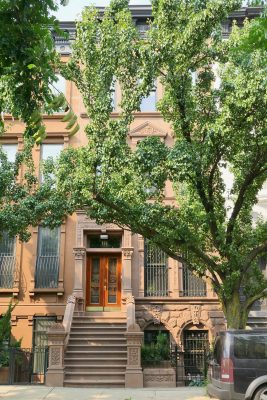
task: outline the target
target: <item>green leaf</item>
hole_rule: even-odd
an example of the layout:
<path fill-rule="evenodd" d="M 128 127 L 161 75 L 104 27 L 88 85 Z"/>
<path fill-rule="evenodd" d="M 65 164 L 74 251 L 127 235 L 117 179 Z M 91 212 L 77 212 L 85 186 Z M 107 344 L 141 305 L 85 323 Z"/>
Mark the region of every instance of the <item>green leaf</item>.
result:
<path fill-rule="evenodd" d="M 75 114 L 74 116 L 70 121 L 66 127 L 67 130 L 71 129 L 75 124 L 77 120 L 77 116 Z"/>
<path fill-rule="evenodd" d="M 71 137 L 75 135 L 78 131 L 79 131 L 80 127 L 78 123 L 73 130 L 69 133 L 69 137 Z"/>
<path fill-rule="evenodd" d="M 31 70 L 31 69 L 36 68 L 36 65 L 34 64 L 29 64 L 28 63 L 27 68 Z"/>
<path fill-rule="evenodd" d="M 71 110 L 62 118 L 62 122 L 67 122 L 71 120 L 74 116 L 75 115 L 73 111 Z"/>

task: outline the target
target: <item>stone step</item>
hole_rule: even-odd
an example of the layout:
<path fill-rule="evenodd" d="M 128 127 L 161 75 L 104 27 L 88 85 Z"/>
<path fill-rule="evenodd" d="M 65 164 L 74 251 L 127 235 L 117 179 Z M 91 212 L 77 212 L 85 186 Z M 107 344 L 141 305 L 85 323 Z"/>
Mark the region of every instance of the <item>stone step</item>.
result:
<path fill-rule="evenodd" d="M 107 330 L 112 333 L 113 332 L 118 332 L 126 331 L 126 325 L 124 324 L 120 325 L 118 324 L 112 325 L 114 324 L 103 324 L 103 327 L 102 324 L 76 324 L 71 326 L 71 331 L 81 331 L 81 332 L 89 330 L 93 332 L 99 332 L 107 331 Z"/>
<path fill-rule="evenodd" d="M 125 371 L 121 372 L 113 371 L 87 371 L 83 371 L 82 374 L 78 371 L 66 371 L 65 374 L 65 379 L 68 380 L 69 378 L 73 378 L 76 380 L 80 380 L 80 381 L 85 379 L 88 381 L 98 379 L 99 381 L 106 378 L 107 377 L 110 379 L 120 379 L 125 377 Z"/>
<path fill-rule="evenodd" d="M 107 337 L 105 334 L 105 337 L 102 337 L 89 335 L 86 337 L 76 337 L 70 336 L 69 340 L 69 344 L 71 345 L 76 343 L 77 341 L 83 344 L 87 344 L 91 345 L 93 343 L 98 342 L 103 343 L 107 342 L 115 344 L 119 344 L 117 343 L 120 342 L 123 344 L 126 344 L 126 338 L 122 336 L 123 337 Z"/>
<path fill-rule="evenodd" d="M 67 351 L 85 351 L 91 349 L 93 346 L 94 350 L 101 351 L 110 351 L 108 350 L 119 351 L 126 350 L 126 344 L 97 344 L 94 342 L 92 342 L 92 344 L 69 344 L 67 348 Z"/>
<path fill-rule="evenodd" d="M 72 366 L 81 365 L 85 367 L 98 366 L 104 366 L 108 367 L 112 366 L 113 367 L 123 365 L 125 366 L 127 363 L 127 357 L 122 357 L 114 358 L 116 357 L 104 358 L 92 357 L 88 358 L 74 357 L 65 357 L 65 365 L 68 366 Z"/>
<path fill-rule="evenodd" d="M 92 388 L 124 388 L 125 386 L 125 380 L 123 379 L 115 379 L 117 380 L 112 379 L 108 380 L 109 379 L 97 380 L 89 380 L 91 381 L 84 380 L 82 381 L 74 379 L 65 379 L 64 382 L 64 386 L 67 387 L 80 387 L 87 388 L 85 387 Z"/>
<path fill-rule="evenodd" d="M 127 318 L 127 316 L 126 312 L 118 311 L 95 311 L 83 312 L 75 311 L 73 315 L 74 318 L 78 317 L 89 318 L 96 318 L 94 317 L 103 318 L 110 318 L 114 319 L 119 318 Z"/>
<path fill-rule="evenodd" d="M 91 336 L 104 337 L 102 336 L 115 337 L 124 337 L 125 330 L 120 331 L 116 330 L 112 331 L 105 330 L 99 331 L 91 331 L 93 330 L 88 331 L 74 330 L 72 329 L 70 332 L 70 338 L 74 337 L 78 336 L 76 337 L 82 338 Z"/>
<path fill-rule="evenodd" d="M 100 359 L 104 359 L 122 356 L 127 356 L 127 350 L 104 350 L 97 348 L 99 349 L 89 350 L 71 350 L 67 349 L 66 353 L 66 357 L 75 358 L 79 357 L 80 358 L 88 359 L 92 358 L 97 357 Z"/>
<path fill-rule="evenodd" d="M 83 375 L 88 372 L 89 373 L 98 372 L 105 373 L 114 372 L 114 374 L 119 373 L 123 373 L 125 374 L 126 367 L 126 363 L 124 364 L 120 364 L 116 365 L 108 364 L 105 361 L 102 365 L 94 364 L 88 365 L 90 366 L 78 363 L 80 364 L 70 364 L 66 363 L 65 366 L 65 374 L 72 374 L 78 372 L 82 375 Z"/>
<path fill-rule="evenodd" d="M 73 326 L 84 326 L 88 327 L 92 326 L 92 327 L 97 325 L 98 326 L 102 328 L 107 327 L 105 328 L 114 327 L 119 327 L 127 329 L 127 325 L 125 321 L 113 321 L 115 320 L 105 322 L 101 320 L 102 321 L 92 320 L 89 321 L 85 320 L 73 320 L 72 325 Z"/>

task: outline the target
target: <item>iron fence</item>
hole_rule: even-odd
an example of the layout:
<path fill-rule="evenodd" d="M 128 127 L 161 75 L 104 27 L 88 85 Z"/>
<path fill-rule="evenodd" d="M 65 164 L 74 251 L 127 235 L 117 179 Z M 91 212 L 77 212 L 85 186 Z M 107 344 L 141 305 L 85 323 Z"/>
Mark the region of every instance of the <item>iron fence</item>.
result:
<path fill-rule="evenodd" d="M 24 384 L 22 385 L 31 384 L 45 384 L 45 377 L 48 366 L 48 347 L 43 348 L 28 349 L 24 348 L 4 348 L 0 349 L 0 384 L 17 384 L 15 385 Z"/>
<path fill-rule="evenodd" d="M 208 331 L 184 331 L 184 337 L 183 344 L 184 350 L 179 349 L 177 345 L 171 345 L 171 362 L 176 371 L 176 378 L 177 386 L 185 385 L 186 386 L 200 386 L 204 385 L 207 378 L 209 359 L 210 351 L 208 337 Z"/>
<path fill-rule="evenodd" d="M 35 287 L 38 288 L 57 288 L 58 286 L 59 264 L 60 260 L 59 256 L 52 256 L 47 255 L 43 256 L 38 256 L 37 258 L 35 278 Z"/>

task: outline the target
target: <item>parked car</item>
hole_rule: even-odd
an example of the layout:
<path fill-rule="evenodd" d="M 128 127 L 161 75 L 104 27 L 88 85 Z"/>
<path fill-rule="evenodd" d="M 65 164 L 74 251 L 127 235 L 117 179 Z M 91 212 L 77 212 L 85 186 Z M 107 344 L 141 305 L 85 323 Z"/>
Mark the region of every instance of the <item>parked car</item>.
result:
<path fill-rule="evenodd" d="M 229 330 L 224 332 L 220 332 L 216 339 L 212 359 L 210 363 L 210 376 L 211 382 L 208 386 L 208 392 L 210 396 L 222 400 L 267 400 L 267 329 L 255 330 Z"/>

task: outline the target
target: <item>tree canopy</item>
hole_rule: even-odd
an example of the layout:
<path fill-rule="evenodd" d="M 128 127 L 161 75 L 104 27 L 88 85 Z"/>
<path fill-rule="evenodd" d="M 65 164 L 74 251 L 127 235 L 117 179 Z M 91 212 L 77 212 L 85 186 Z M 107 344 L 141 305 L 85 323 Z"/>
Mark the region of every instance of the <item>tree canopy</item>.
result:
<path fill-rule="evenodd" d="M 228 41 L 222 40 L 220 24 L 227 15 L 241 5 L 240 1 L 196 0 L 153 0 L 149 33 L 142 39 L 133 23 L 127 0 L 113 0 L 101 19 L 94 7 L 85 9 L 77 26 L 77 36 L 70 61 L 60 69 L 65 77 L 75 83 L 81 93 L 90 120 L 86 128 L 88 145 L 79 149 L 70 148 L 62 153 L 57 170 L 58 191 L 71 207 L 84 209 L 90 217 L 100 222 L 111 222 L 127 227 L 152 241 L 170 256 L 186 265 L 201 276 L 210 276 L 224 311 L 230 328 L 245 327 L 248 313 L 255 301 L 266 295 L 267 283 L 259 266 L 259 259 L 267 252 L 267 224 L 260 215 L 253 219 L 253 207 L 257 202 L 257 196 L 267 177 L 267 114 L 267 81 L 266 77 L 267 54 L 265 46 L 248 47 L 248 38 L 256 25 L 247 22 L 242 30 L 235 26 Z M 155 137 L 149 137 L 139 143 L 134 150 L 130 148 L 128 135 L 134 112 L 139 110 L 141 100 L 149 94 L 156 80 L 164 86 L 164 93 L 157 106 L 165 121 L 169 123 L 173 134 L 173 144 L 168 146 Z M 122 94 L 119 119 L 110 118 L 112 107 L 111 85 L 114 79 L 120 84 Z M 172 206 L 163 199 L 166 181 L 170 181 L 175 192 L 177 204 Z M 233 175 L 233 182 L 227 194 L 224 173 L 229 170 Z M 220 77 L 220 86 L 214 85 L 215 67 Z"/>

